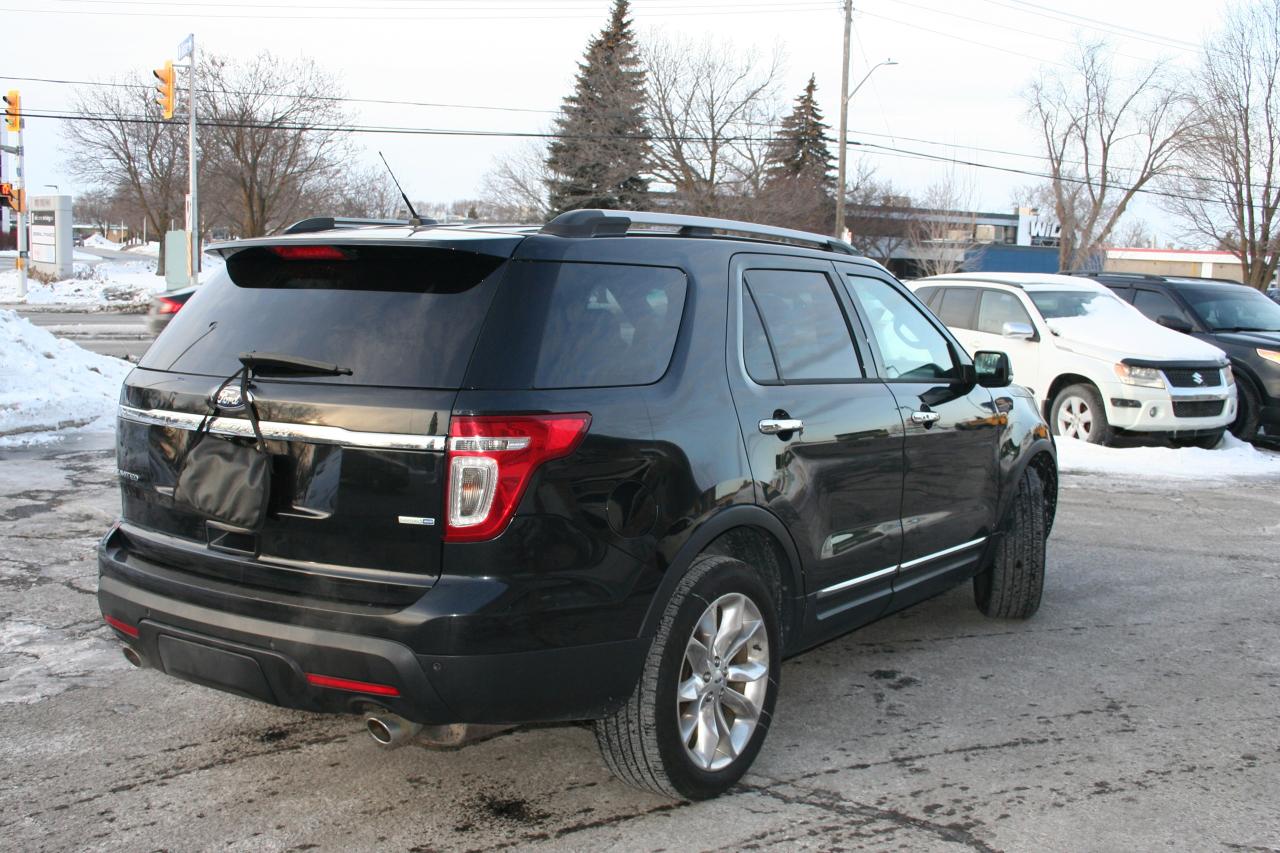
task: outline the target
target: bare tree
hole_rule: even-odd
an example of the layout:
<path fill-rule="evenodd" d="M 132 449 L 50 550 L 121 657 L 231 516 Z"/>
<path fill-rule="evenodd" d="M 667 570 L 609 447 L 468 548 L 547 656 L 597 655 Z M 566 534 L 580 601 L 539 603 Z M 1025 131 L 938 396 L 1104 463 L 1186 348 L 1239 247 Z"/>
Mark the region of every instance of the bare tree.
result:
<path fill-rule="evenodd" d="M 1244 283 L 1263 290 L 1272 282 L 1280 265 L 1280 173 L 1280 29 L 1280 0 L 1256 0 L 1229 8 L 1222 30 L 1207 41 L 1191 84 L 1199 118 L 1179 159 L 1179 171 L 1163 183 L 1178 197 L 1167 200 L 1166 207 L 1185 222 L 1191 234 L 1234 253 L 1241 261 Z"/>
<path fill-rule="evenodd" d="M 1106 243 L 1134 195 L 1154 179 L 1170 172 L 1192 118 L 1164 62 L 1157 62 L 1128 80 L 1117 76 L 1109 47 L 1101 43 L 1083 43 L 1072 57 L 1069 70 L 1043 70 L 1027 91 L 1029 113 L 1042 139 L 1050 169 L 1055 212 L 1061 226 L 1060 263 L 1063 268 L 1083 268 Z"/>
<path fill-rule="evenodd" d="M 330 207 L 329 192 L 344 160 L 349 158 L 347 135 L 341 128 L 345 117 L 333 95 L 340 90 L 334 77 L 307 58 L 288 62 L 267 52 L 242 62 L 214 56 L 201 68 L 206 91 L 202 101 L 202 120 L 209 124 L 202 132 L 200 152 L 206 211 L 230 225 L 241 237 L 264 235 L 292 221 Z"/>
<path fill-rule="evenodd" d="M 699 42 L 654 35 L 641 46 L 647 73 L 647 105 L 651 138 L 651 168 L 656 182 L 672 188 L 680 212 L 707 215 L 744 215 L 744 201 L 758 195 L 769 162 L 768 149 L 777 115 L 776 79 L 782 66 L 780 53 L 763 60 L 756 51 L 743 51 L 707 40 Z"/>
<path fill-rule="evenodd" d="M 1111 245 L 1118 248 L 1157 248 L 1156 238 L 1145 220 L 1135 218 L 1126 220 L 1124 224 L 1115 230 Z"/>
<path fill-rule="evenodd" d="M 339 174 L 330 183 L 328 191 L 329 201 L 324 209 L 334 215 L 361 218 L 393 218 L 403 215 L 407 216 L 401 196 L 386 169 L 380 163 L 374 167 L 355 167 Z"/>
<path fill-rule="evenodd" d="M 853 173 L 849 176 L 846 197 L 846 224 L 849 242 L 859 254 L 873 259 L 886 266 L 909 243 L 912 202 L 909 197 L 889 181 L 878 179 L 874 168 L 860 159 L 853 164 Z"/>
<path fill-rule="evenodd" d="M 483 204 L 480 209 L 481 217 L 491 221 L 520 222 L 544 222 L 550 217 L 551 207 L 548 189 L 549 172 L 547 168 L 545 146 L 539 143 L 530 143 L 514 152 L 495 158 L 494 165 L 482 179 L 481 190 Z"/>
<path fill-rule="evenodd" d="M 184 217 L 184 197 L 187 187 L 186 133 L 184 127 L 145 119 L 157 115 L 150 88 L 144 86 L 106 85 L 79 88 L 73 108 L 79 119 L 65 124 L 68 169 L 79 179 L 107 193 L 115 193 L 121 211 L 135 222 L 145 218 L 152 232 L 161 236 L 174 220 L 182 221 Z M 163 275 L 165 267 L 164 244 L 162 239 L 158 273 Z"/>
<path fill-rule="evenodd" d="M 950 166 L 943 177 L 927 188 L 910 222 L 908 237 L 912 255 L 921 276 L 941 275 L 960 271 L 964 264 L 966 252 L 976 244 L 976 218 L 972 212 L 974 193 L 972 181 Z"/>

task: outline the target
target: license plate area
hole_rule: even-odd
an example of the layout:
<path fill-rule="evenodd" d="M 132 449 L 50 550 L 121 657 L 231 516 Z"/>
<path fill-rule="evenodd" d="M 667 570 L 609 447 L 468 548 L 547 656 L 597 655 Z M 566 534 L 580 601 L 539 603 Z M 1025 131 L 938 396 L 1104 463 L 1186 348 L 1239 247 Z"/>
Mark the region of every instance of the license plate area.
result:
<path fill-rule="evenodd" d="M 163 634 L 158 638 L 157 647 L 162 667 L 167 674 L 189 681 L 265 702 L 275 703 L 276 699 L 258 662 L 250 656 Z"/>

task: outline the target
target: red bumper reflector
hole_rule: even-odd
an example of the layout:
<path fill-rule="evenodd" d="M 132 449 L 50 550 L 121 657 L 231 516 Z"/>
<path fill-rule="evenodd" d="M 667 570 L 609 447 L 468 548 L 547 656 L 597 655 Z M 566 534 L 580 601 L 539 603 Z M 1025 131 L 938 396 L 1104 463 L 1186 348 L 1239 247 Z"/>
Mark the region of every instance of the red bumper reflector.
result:
<path fill-rule="evenodd" d="M 135 639 L 139 637 L 139 629 L 109 615 L 104 615 L 104 619 L 108 625 L 130 637 Z"/>
<path fill-rule="evenodd" d="M 359 681 L 322 675 L 307 673 L 306 677 L 309 683 L 315 686 L 368 694 L 394 697 L 400 695 L 399 690 L 393 686 Z"/>

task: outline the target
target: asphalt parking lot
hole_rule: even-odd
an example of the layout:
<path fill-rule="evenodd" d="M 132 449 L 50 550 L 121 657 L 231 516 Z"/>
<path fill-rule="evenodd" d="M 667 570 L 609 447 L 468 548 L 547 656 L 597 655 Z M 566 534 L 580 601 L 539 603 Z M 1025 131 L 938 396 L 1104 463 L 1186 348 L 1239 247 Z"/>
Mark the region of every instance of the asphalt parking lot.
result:
<path fill-rule="evenodd" d="M 1276 559 L 1280 481 L 1206 487 L 1114 481 L 1100 476 L 1065 476 L 1043 609 L 1025 624 L 985 620 L 963 588 L 786 662 L 774 729 L 745 784 L 714 803 L 684 804 L 640 794 L 611 780 L 597 756 L 589 728 L 564 726 L 518 730 L 454 752 L 412 746 L 390 753 L 377 749 L 352 718 L 312 718 L 128 668 L 95 610 L 93 546 L 117 509 L 109 436 L 32 451 L 0 451 L 0 845 L 13 850 L 475 850 L 541 848 L 581 850 L 907 849 L 914 850 L 1279 850 L 1280 827 L 1280 571 Z"/>

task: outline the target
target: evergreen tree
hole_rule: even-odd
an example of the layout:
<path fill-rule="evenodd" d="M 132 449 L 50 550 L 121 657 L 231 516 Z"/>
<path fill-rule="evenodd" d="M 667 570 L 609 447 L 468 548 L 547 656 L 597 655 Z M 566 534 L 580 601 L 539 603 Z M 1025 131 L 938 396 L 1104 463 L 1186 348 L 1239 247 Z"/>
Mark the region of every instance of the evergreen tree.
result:
<path fill-rule="evenodd" d="M 834 164 L 827 144 L 829 128 L 825 123 L 815 98 L 816 86 L 815 77 L 811 75 L 791 114 L 784 118 L 770 152 L 771 165 L 766 179 L 772 181 L 788 181 L 800 179 L 833 197 L 835 190 Z"/>
<path fill-rule="evenodd" d="M 553 214 L 580 208 L 640 209 L 647 199 L 648 181 L 645 173 L 649 155 L 649 138 L 644 117 L 644 76 L 629 18 L 629 0 L 615 0 L 608 26 L 589 43 L 577 75 L 574 92 L 565 98 L 562 112 L 555 122 L 557 136 L 548 147 L 548 190 Z"/>
<path fill-rule="evenodd" d="M 802 94 L 797 98 L 793 111 L 783 120 L 779 131 L 769 150 L 770 164 L 767 168 L 762 193 L 768 203 L 768 218 L 771 223 L 823 233 L 829 229 L 834 213 L 836 189 L 832 156 L 827 146 L 829 127 L 825 124 L 815 96 L 816 80 L 811 76 Z"/>

